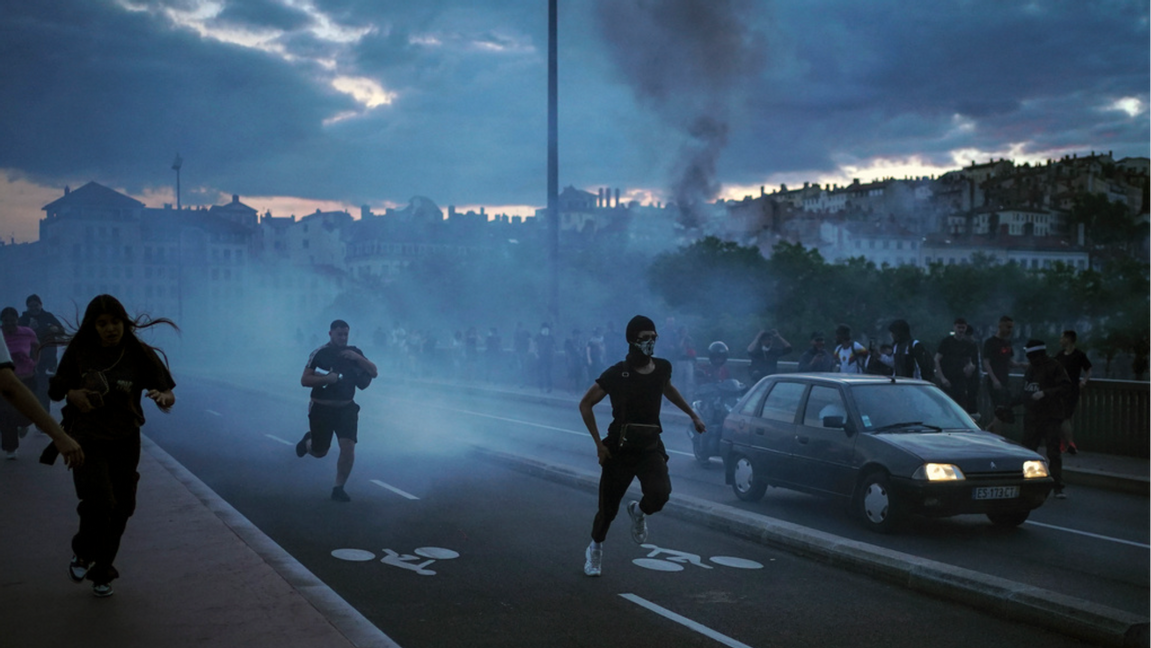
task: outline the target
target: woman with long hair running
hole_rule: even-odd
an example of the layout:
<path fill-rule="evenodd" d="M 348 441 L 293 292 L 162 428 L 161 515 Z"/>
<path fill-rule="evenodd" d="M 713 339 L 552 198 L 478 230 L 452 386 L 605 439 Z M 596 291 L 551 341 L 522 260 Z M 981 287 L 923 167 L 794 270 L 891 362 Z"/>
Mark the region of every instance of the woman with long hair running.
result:
<path fill-rule="evenodd" d="M 136 331 L 163 323 L 179 330 L 168 318 L 130 317 L 115 296 L 99 295 L 89 303 L 77 331 L 69 339 L 55 376 L 50 380 L 49 395 L 53 401 L 67 400 L 63 410 L 63 428 L 80 443 L 86 461 L 72 473 L 78 499 L 79 530 L 72 540 L 73 555 L 68 572 L 73 582 L 92 581 L 94 594 L 99 597 L 112 595 L 111 581 L 119 576 L 113 564 L 127 521 L 135 509 L 141 441 L 140 429 L 145 420 L 141 406 L 143 392 L 165 413 L 176 402 L 172 390 L 175 384 L 160 351 L 139 340 Z"/>

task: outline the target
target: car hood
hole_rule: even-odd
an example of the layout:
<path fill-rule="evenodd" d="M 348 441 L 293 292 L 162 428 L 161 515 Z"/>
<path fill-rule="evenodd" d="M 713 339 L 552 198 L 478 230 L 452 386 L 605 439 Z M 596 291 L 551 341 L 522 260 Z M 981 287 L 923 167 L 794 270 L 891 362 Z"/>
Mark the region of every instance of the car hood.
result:
<path fill-rule="evenodd" d="M 997 462 L 999 469 L 1010 469 L 1021 466 L 1023 461 L 1042 459 L 1037 453 L 1006 441 L 1001 437 L 985 432 L 953 432 L 909 433 L 884 433 L 871 435 L 878 441 L 899 448 L 917 456 L 924 461 L 955 464 L 966 472 L 986 472 L 990 470 L 988 463 L 992 461 Z"/>

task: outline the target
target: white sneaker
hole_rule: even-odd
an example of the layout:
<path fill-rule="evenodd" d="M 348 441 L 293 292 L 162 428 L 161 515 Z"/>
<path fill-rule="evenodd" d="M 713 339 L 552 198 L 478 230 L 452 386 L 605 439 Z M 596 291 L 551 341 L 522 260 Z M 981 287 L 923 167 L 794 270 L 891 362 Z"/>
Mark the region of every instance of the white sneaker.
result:
<path fill-rule="evenodd" d="M 634 542 L 641 544 L 647 541 L 647 534 L 646 515 L 639 509 L 639 502 L 634 500 L 628 504 L 627 509 L 629 515 L 632 521 L 631 535 Z"/>
<path fill-rule="evenodd" d="M 18 456 L 17 451 L 13 450 L 14 451 L 7 451 L 6 454 L 6 459 L 9 460 L 16 460 Z"/>
<path fill-rule="evenodd" d="M 585 552 L 585 559 L 584 572 L 586 576 L 597 577 L 601 575 L 602 559 L 602 549 L 594 549 L 590 543 Z"/>

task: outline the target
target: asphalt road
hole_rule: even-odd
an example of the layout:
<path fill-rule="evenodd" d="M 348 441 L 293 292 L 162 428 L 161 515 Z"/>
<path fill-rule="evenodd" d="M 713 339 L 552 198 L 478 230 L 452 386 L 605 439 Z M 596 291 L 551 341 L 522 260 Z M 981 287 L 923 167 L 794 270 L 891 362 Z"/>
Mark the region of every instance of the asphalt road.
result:
<path fill-rule="evenodd" d="M 379 384 L 361 396 L 361 441 L 347 505 L 329 501 L 335 457 L 296 459 L 292 447 L 306 428 L 306 391 L 285 380 L 251 392 L 184 376 L 178 391 L 180 402 L 172 415 L 151 414 L 146 433 L 402 646 L 647 645 L 703 646 L 844 645 L 909 646 L 929 643 L 1015 646 L 1028 639 L 1055 646 L 1080 645 L 1071 639 L 993 617 L 668 517 L 652 517 L 650 547 L 633 545 L 621 519 L 609 536 L 602 578 L 586 578 L 580 570 L 596 499 L 589 493 L 486 463 L 468 449 L 475 443 L 589 470 L 596 468 L 590 442 L 572 408 L 463 398 L 431 401 L 424 395 Z M 1143 544 L 1143 548 L 1033 524 L 1007 533 L 976 518 L 921 522 L 894 539 L 862 532 L 840 508 L 806 496 L 770 491 L 763 502 L 743 508 L 965 567 L 976 568 L 1143 614 L 1147 613 L 1147 500 L 1077 488 L 1065 509 L 1040 509 L 1033 520 L 1071 529 L 1068 517 L 1082 523 L 1080 530 Z M 672 435 L 673 483 L 677 491 L 736 504 L 718 468 L 699 468 Z"/>

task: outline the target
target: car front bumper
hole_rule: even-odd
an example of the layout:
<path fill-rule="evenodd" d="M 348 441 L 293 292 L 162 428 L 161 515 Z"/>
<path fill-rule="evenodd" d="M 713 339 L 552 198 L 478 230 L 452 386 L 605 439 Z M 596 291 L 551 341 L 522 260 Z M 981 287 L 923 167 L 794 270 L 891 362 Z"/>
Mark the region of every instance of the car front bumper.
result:
<path fill-rule="evenodd" d="M 1040 479 L 988 480 L 964 480 L 944 482 L 931 482 L 906 478 L 892 478 L 891 487 L 908 512 L 929 517 L 943 517 L 962 514 L 983 514 L 989 512 L 1031 510 L 1043 505 L 1054 485 L 1054 480 L 1049 477 Z M 1018 496 L 1001 499 L 975 499 L 975 488 L 1018 487 Z"/>

